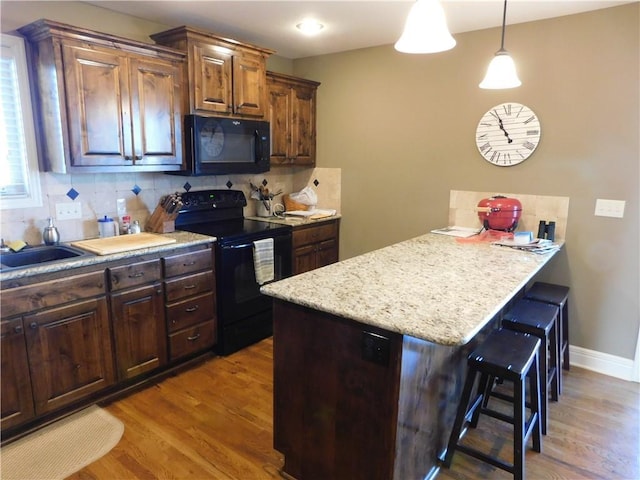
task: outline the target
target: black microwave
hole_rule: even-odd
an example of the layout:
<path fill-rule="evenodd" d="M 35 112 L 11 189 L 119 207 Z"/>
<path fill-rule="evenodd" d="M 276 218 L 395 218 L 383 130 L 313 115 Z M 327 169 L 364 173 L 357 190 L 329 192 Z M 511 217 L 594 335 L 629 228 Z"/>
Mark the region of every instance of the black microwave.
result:
<path fill-rule="evenodd" d="M 170 173 L 186 175 L 216 175 L 238 173 L 257 173 L 269 171 L 270 167 L 270 122 L 256 120 L 192 115 L 186 115 L 184 124 L 185 128 L 185 167 L 184 171 Z"/>

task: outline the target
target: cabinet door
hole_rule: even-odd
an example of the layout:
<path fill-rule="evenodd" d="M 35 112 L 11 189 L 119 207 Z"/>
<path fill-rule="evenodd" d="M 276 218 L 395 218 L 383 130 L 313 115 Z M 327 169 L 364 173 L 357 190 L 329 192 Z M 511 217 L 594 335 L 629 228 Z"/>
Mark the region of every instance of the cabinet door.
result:
<path fill-rule="evenodd" d="M 63 45 L 63 55 L 67 100 L 67 116 L 69 132 L 69 146 L 71 166 L 116 166 L 131 165 L 133 161 L 131 115 L 128 81 L 128 62 L 126 57 L 116 52 L 109 52 L 92 49 L 76 45 Z"/>
<path fill-rule="evenodd" d="M 165 60 L 154 60 L 141 57 L 131 59 L 130 65 L 131 77 L 131 85 L 134 160 L 134 165 L 180 165 L 182 161 L 182 129 L 181 125 L 182 117 L 180 98 L 181 70 L 179 65 Z"/>
<path fill-rule="evenodd" d="M 291 139 L 291 88 L 278 84 L 271 84 L 268 89 L 271 148 L 270 160 L 272 164 L 286 164 L 290 163 Z"/>
<path fill-rule="evenodd" d="M 107 301 L 102 297 L 47 310 L 24 317 L 28 355 L 36 414 L 41 414 L 55 410 L 114 384 L 115 379 Z"/>
<path fill-rule="evenodd" d="M 122 380 L 134 377 L 162 366 L 167 363 L 167 342 L 163 303 L 162 286 L 159 283 L 125 291 L 112 295 L 112 318 L 114 330 L 116 358 L 118 371 L 118 378 Z"/>
<path fill-rule="evenodd" d="M 291 155 L 294 159 L 293 163 L 296 165 L 315 165 L 316 136 L 315 127 L 315 89 L 306 88 L 301 86 L 296 86 L 292 92 L 291 147 Z"/>
<path fill-rule="evenodd" d="M 266 112 L 265 102 L 266 102 L 265 88 L 266 82 L 266 75 L 265 60 L 259 55 L 254 55 L 244 52 L 233 57 L 233 85 L 234 113 L 245 116 L 264 117 Z"/>
<path fill-rule="evenodd" d="M 221 50 L 217 50 L 212 46 L 204 44 L 196 43 L 192 46 L 193 62 L 193 87 L 194 107 L 196 111 L 203 112 L 231 113 L 233 104 L 232 93 L 232 56 L 230 52 L 226 53 Z"/>
<path fill-rule="evenodd" d="M 293 253 L 293 274 L 295 275 L 309 271 L 310 271 L 316 268 L 316 244 L 311 244 L 300 247 L 294 248 Z"/>
<path fill-rule="evenodd" d="M 318 243 L 317 249 L 317 263 L 316 268 L 318 268 L 334 263 L 338 262 L 338 242 L 336 238 L 335 238 Z"/>
<path fill-rule="evenodd" d="M 0 379 L 1 397 L 1 410 L 0 425 L 3 431 L 33 418 L 35 414 L 29 372 L 25 339 L 21 318 L 1 322 L 1 329 L 0 343 L 1 355 Z"/>

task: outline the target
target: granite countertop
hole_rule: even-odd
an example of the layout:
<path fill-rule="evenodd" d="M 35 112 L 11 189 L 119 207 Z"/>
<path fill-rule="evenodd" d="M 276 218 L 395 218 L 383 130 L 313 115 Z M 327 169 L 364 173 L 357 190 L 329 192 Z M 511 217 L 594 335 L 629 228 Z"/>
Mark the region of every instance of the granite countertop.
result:
<path fill-rule="evenodd" d="M 287 216 L 284 218 L 273 216 L 269 217 L 251 216 L 246 217 L 247 219 L 292 226 L 294 228 L 302 226 L 307 226 L 311 224 L 315 224 L 342 218 L 341 214 L 337 214 L 331 216 L 318 219 L 310 219 L 307 217 L 291 216 Z"/>
<path fill-rule="evenodd" d="M 482 243 L 458 242 L 455 238 L 431 233 L 337 263 L 263 286 L 262 293 L 283 300 L 359 322 L 443 345 L 455 346 L 467 343 L 507 304 L 556 253 L 538 254 Z"/>
<path fill-rule="evenodd" d="M 176 248 L 191 246 L 215 242 L 216 238 L 199 234 L 181 231 L 177 231 L 171 233 L 161 234 L 167 237 L 175 238 L 177 242 L 153 247 L 130 250 L 118 253 L 106 255 L 96 255 L 89 253 L 85 256 L 76 257 L 59 261 L 31 266 L 25 268 L 7 269 L 0 272 L 0 282 L 4 281 L 17 279 L 39 274 L 56 272 L 61 270 L 88 266 L 148 254 L 152 254 L 172 250 Z"/>

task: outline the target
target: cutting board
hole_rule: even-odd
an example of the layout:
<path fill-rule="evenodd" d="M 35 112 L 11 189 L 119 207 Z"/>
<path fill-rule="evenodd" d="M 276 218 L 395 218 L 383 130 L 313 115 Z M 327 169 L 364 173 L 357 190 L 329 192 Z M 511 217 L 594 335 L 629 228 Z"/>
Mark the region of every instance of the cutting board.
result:
<path fill-rule="evenodd" d="M 104 255 L 157 246 L 175 243 L 176 239 L 156 234 L 143 232 L 143 233 L 85 240 L 72 242 L 71 245 L 91 252 L 100 255 Z"/>

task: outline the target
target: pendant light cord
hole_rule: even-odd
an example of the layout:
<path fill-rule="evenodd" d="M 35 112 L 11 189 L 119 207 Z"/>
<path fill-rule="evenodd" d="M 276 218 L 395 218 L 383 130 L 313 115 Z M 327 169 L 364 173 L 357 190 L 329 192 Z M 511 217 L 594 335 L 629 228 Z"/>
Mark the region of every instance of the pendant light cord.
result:
<path fill-rule="evenodd" d="M 504 1 L 503 18 L 502 29 L 501 44 L 500 51 L 504 51 L 505 28 L 506 22 L 506 18 L 507 0 Z"/>

